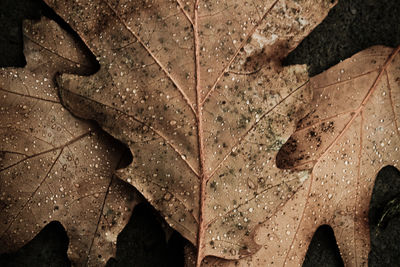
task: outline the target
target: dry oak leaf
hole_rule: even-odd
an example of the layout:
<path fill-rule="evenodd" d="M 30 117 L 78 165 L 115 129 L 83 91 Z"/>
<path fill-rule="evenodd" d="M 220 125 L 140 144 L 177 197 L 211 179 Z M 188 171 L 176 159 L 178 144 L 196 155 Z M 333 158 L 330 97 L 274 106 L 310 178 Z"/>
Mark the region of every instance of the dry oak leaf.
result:
<path fill-rule="evenodd" d="M 129 146 L 133 155 L 133 163 L 118 173 L 119 177 L 135 186 L 162 214 L 168 223 L 198 247 L 197 266 L 207 254 L 230 259 L 237 259 L 255 252 L 258 248 L 251 238 L 254 227 L 274 214 L 275 210 L 286 202 L 308 177 L 309 172 L 295 172 L 278 169 L 275 163 L 276 153 L 294 130 L 296 121 L 301 118 L 311 94 L 305 85 L 308 79 L 306 66 L 281 67 L 279 63 L 327 14 L 334 1 L 164 1 L 128 1 L 90 0 L 70 2 L 58 0 L 46 0 L 48 4 L 69 23 L 99 60 L 100 70 L 93 76 L 63 75 L 58 79 L 62 101 L 74 114 L 84 118 L 94 119 L 109 133 Z"/>
<path fill-rule="evenodd" d="M 43 18 L 39 23 L 24 22 L 24 48 L 27 64 L 25 68 L 9 68 L 0 70 L 0 218 L 0 253 L 15 250 L 29 241 L 49 222 L 57 220 L 65 227 L 69 238 L 68 254 L 74 266 L 88 265 L 97 266 L 104 263 L 114 253 L 117 236 L 129 218 L 133 203 L 130 186 L 112 177 L 120 158 L 121 148 L 94 125 L 74 117 L 60 105 L 55 86 L 54 76 L 57 71 L 85 74 L 90 70 L 90 62 L 74 40 L 62 30 L 52 21 Z"/>
<path fill-rule="evenodd" d="M 254 237 L 261 248 L 257 253 L 234 264 L 220 261 L 210 261 L 210 266 L 300 266 L 303 262 L 308 246 L 316 229 L 321 225 L 326 224 L 332 226 L 345 266 L 367 266 L 370 247 L 369 238 L 368 213 L 372 190 L 376 176 L 381 168 L 388 165 L 399 167 L 400 153 L 400 47 L 394 49 L 381 46 L 377 46 L 364 50 L 321 74 L 311 78 L 310 85 L 313 91 L 312 110 L 299 124 L 296 131 L 282 148 L 277 157 L 278 166 L 295 169 L 306 169 L 313 168 L 311 178 L 306 181 L 292 199 L 271 219 L 260 226 Z"/>

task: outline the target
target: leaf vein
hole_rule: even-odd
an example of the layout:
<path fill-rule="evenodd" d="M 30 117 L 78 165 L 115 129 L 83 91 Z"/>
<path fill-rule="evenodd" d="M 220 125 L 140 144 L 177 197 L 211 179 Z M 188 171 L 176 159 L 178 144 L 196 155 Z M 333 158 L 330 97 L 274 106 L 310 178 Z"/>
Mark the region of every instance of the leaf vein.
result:
<path fill-rule="evenodd" d="M 210 179 L 218 170 L 231 154 L 232 150 L 233 150 L 237 147 L 244 141 L 246 137 L 258 124 L 260 122 L 271 112 L 278 106 L 292 95 L 299 90 L 309 82 L 307 80 L 307 82 L 301 85 L 290 93 L 285 97 L 278 102 L 277 104 L 260 116 L 261 117 L 257 120 L 255 122 L 242 136 L 238 138 L 236 142 L 221 161 L 218 164 L 213 171 L 209 176 Z"/>
<path fill-rule="evenodd" d="M 42 185 L 46 180 L 52 170 L 57 162 L 62 153 L 63 149 L 62 147 L 59 153 L 42 180 L 36 188 L 32 193 L 25 203 L 22 206 L 19 210 L 18 212 L 10 222 L 7 228 L 5 229 L 0 237 L 1 240 L 8 231 L 19 216 L 21 213 L 32 199 L 33 197 Z"/>
<path fill-rule="evenodd" d="M 199 179 L 199 175 L 193 166 L 188 162 L 180 151 L 159 131 L 157 130 L 152 126 L 147 124 L 134 116 L 123 111 L 115 107 L 105 104 L 84 96 L 83 95 L 79 95 L 73 92 L 66 89 L 63 90 L 65 90 L 72 94 L 76 95 L 79 97 L 83 98 L 88 101 L 101 105 L 116 111 L 124 115 L 138 123 L 149 128 L 150 129 L 156 134 L 160 137 L 178 154 L 180 159 L 184 161 L 184 162 L 189 168 Z"/>
<path fill-rule="evenodd" d="M 158 65 L 175 86 L 182 96 L 192 111 L 195 116 L 197 116 L 197 114 L 191 101 L 189 98 L 177 82 L 171 75 L 164 66 L 155 56 L 139 37 L 125 22 L 118 14 L 114 8 L 105 0 L 100 1 L 104 2 L 115 15 L 118 19 L 124 26 L 137 40 L 150 56 Z"/>
<path fill-rule="evenodd" d="M 214 91 L 215 91 L 216 86 L 222 77 L 229 67 L 231 65 L 238 55 L 241 49 L 242 48 L 243 48 L 247 41 L 254 32 L 256 29 L 269 13 L 278 2 L 280 0 L 276 0 L 264 14 L 261 18 L 249 32 L 240 45 L 231 59 L 223 69 L 212 86 L 211 88 L 205 96 L 202 102 L 202 105 L 212 93 Z"/>
<path fill-rule="evenodd" d="M 397 114 L 396 114 L 394 105 L 392 93 L 392 89 L 390 85 L 389 78 L 389 76 L 386 70 L 385 71 L 385 72 L 387 80 L 387 84 L 389 92 L 389 96 L 391 105 L 392 112 L 394 117 L 394 122 L 397 133 L 400 137 L 400 127 L 399 129 Z"/>

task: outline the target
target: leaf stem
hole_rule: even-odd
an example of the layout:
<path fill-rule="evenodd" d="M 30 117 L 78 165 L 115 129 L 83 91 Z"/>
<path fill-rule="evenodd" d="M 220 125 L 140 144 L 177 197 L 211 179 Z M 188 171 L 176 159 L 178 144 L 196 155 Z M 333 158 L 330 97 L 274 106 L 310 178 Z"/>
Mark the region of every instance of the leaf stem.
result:
<path fill-rule="evenodd" d="M 194 10 L 194 20 L 193 24 L 194 42 L 195 69 L 196 77 L 196 96 L 197 118 L 197 128 L 198 144 L 199 154 L 200 172 L 199 213 L 199 222 L 197 240 L 197 250 L 196 266 L 199 267 L 201 264 L 203 257 L 202 249 L 204 245 L 204 235 L 205 227 L 203 215 L 205 203 L 204 203 L 206 191 L 207 176 L 206 172 L 205 163 L 204 142 L 203 133 L 203 126 L 201 92 L 200 62 L 200 47 L 199 43 L 198 20 L 198 16 L 199 0 L 196 0 Z"/>

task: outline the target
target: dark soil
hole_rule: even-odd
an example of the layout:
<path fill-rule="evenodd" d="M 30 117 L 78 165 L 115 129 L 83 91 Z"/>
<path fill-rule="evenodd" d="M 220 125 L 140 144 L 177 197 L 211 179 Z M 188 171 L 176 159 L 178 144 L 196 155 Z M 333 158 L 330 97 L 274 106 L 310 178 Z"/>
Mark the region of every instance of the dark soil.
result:
<path fill-rule="evenodd" d="M 309 246 L 308 251 L 305 258 L 303 263 L 303 267 L 312 267 L 316 266 L 323 267 L 340 266 L 344 266 L 344 264 L 339 251 L 333 231 L 331 227 L 327 225 L 323 225 L 318 228 L 314 234 L 313 238 Z"/>
<path fill-rule="evenodd" d="M 371 251 L 369 255 L 369 266 L 400 266 L 400 171 L 391 166 L 387 166 L 380 171 L 377 176 L 370 205 L 369 216 L 370 229 L 371 247 Z"/>
<path fill-rule="evenodd" d="M 360 51 L 374 45 L 396 46 L 400 44 L 400 6 L 398 0 L 343 0 L 330 12 L 328 16 L 285 60 L 284 64 L 308 64 L 310 75 L 315 75 Z M 183 266 L 183 246 L 186 241 L 175 231 L 167 244 L 159 215 L 147 204 L 141 204 L 135 209 L 130 221 L 118 238 L 116 258 L 109 261 L 107 266 Z M 372 196 L 369 216 L 371 235 L 371 250 L 369 260 L 369 266 L 400 266 L 400 172 L 393 167 L 385 167 L 378 175 Z M 55 20 L 73 34 L 67 25 L 39 0 L 0 0 L 0 67 L 23 67 L 26 63 L 22 50 L 23 46 L 21 25 L 23 19 L 37 19 L 43 14 Z M 0 255 L 0 266 L 70 266 L 66 254 L 68 238 L 62 225 L 57 222 L 53 222 L 48 225 L 29 243 L 14 253 Z M 303 266 L 344 266 L 332 230 L 329 226 L 321 226 L 316 232 L 308 250 Z"/>
<path fill-rule="evenodd" d="M 9 267 L 35 266 L 63 267 L 71 266 L 66 253 L 68 246 L 68 237 L 62 225 L 58 222 L 52 222 L 42 229 L 42 230 L 34 239 L 16 252 L 11 254 L 4 254 L 0 255 L 0 266 Z"/>

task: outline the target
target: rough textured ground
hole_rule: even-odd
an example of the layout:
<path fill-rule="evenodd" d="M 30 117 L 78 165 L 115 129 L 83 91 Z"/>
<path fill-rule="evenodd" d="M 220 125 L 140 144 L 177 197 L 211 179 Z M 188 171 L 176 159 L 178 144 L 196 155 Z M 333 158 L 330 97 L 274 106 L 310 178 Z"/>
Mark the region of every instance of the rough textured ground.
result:
<path fill-rule="evenodd" d="M 314 30 L 285 61 L 287 65 L 296 63 L 307 64 L 311 75 L 315 75 L 356 53 L 370 46 L 380 44 L 390 46 L 400 45 L 400 6 L 397 0 L 339 0 L 339 4 L 333 9 L 323 23 Z M 130 222 L 118 238 L 116 259 L 109 260 L 108 266 L 183 266 L 183 245 L 186 241 L 175 232 L 167 242 L 160 224 L 161 220 L 152 208 L 144 204 L 135 209 Z M 398 266 L 400 261 L 400 172 L 392 167 L 386 167 L 379 173 L 371 201 L 370 217 L 371 241 L 370 266 Z M 22 51 L 22 36 L 21 25 L 22 19 L 39 18 L 43 14 L 57 21 L 67 28 L 69 27 L 40 2 L 35 0 L 0 0 L 0 67 L 15 66 L 22 67 L 26 64 Z M 59 223 L 52 223 L 47 226 L 30 242 L 16 253 L 0 255 L 0 266 L 69 266 L 70 264 L 66 256 L 68 241 L 65 231 Z M 332 231 L 329 226 L 322 226 L 317 231 L 311 243 L 303 266 L 343 266 Z"/>

